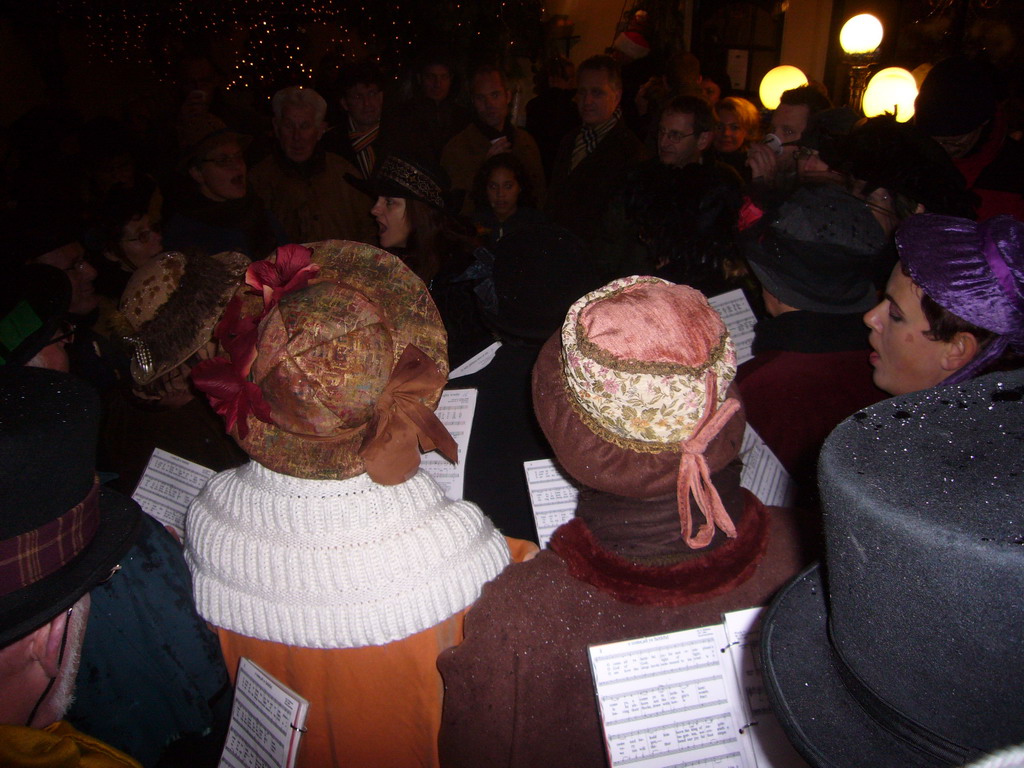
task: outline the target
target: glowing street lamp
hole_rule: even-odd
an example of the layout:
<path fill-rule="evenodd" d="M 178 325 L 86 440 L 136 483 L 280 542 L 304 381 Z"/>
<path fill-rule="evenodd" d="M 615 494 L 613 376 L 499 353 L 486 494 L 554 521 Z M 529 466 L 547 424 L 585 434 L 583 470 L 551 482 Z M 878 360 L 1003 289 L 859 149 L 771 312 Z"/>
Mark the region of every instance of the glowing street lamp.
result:
<path fill-rule="evenodd" d="M 863 112 L 868 118 L 887 113 L 893 114 L 898 122 L 907 122 L 913 117 L 918 89 L 914 76 L 904 68 L 890 67 L 877 72 L 869 81 L 863 95 Z"/>
<path fill-rule="evenodd" d="M 840 32 L 840 45 L 844 52 L 844 58 L 850 68 L 849 103 L 854 109 L 859 109 L 870 69 L 874 65 L 883 36 L 883 29 L 879 20 L 870 14 L 859 14 L 846 21 Z"/>
<path fill-rule="evenodd" d="M 799 68 L 789 65 L 780 65 L 770 70 L 763 78 L 759 87 L 759 98 L 764 108 L 768 110 L 775 110 L 779 105 L 782 94 L 787 90 L 807 85 L 808 81 L 807 77 Z"/>

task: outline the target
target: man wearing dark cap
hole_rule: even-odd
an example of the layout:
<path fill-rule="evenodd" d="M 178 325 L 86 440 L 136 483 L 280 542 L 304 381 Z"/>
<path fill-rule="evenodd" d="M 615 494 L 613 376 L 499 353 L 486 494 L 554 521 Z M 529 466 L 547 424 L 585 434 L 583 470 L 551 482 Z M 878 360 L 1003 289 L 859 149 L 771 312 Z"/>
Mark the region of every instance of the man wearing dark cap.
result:
<path fill-rule="evenodd" d="M 867 338 L 860 318 L 876 299 L 874 280 L 888 237 L 869 206 L 834 183 L 800 187 L 769 219 L 743 235 L 743 251 L 762 287 L 767 317 L 755 326 L 754 358 L 741 365 L 736 379 L 746 405 L 748 421 L 804 490 L 813 490 L 817 455 L 823 441 L 840 420 L 886 396 L 873 385 Z"/>
<path fill-rule="evenodd" d="M 94 471 L 95 438 L 100 412 L 98 398 L 87 384 L 60 373 L 32 368 L 4 366 L 0 373 L 0 497 L 4 498 L 0 530 L 0 765 L 63 766 L 138 766 L 137 761 L 60 721 L 72 700 L 79 658 L 89 614 L 91 589 L 111 575 L 137 534 L 141 513 L 135 502 L 99 487 Z"/>
<path fill-rule="evenodd" d="M 925 78 L 915 103 L 915 120 L 918 127 L 942 145 L 966 180 L 968 188 L 979 197 L 978 220 L 984 220 L 1000 214 L 1012 215 L 1019 220 L 1024 220 L 1024 146 L 1009 137 L 1006 117 L 998 104 L 994 71 L 990 65 L 960 55 L 943 60 L 935 65 Z"/>

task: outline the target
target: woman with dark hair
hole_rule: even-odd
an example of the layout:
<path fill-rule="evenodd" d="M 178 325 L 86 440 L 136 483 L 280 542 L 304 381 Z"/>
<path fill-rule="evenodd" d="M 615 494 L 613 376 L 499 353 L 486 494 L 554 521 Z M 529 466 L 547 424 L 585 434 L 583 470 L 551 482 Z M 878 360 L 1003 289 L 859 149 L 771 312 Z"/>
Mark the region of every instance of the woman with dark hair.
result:
<path fill-rule="evenodd" d="M 895 235 L 900 261 L 892 271 L 883 300 L 863 317 L 870 330 L 871 360 L 875 385 L 894 396 L 940 385 L 958 383 L 987 372 L 1021 367 L 1024 351 L 1024 224 L 1004 215 L 979 223 L 954 217 L 924 214 L 910 217 Z"/>
<path fill-rule="evenodd" d="M 536 208 L 531 184 L 523 163 L 511 153 L 502 153 L 491 157 L 482 165 L 474 181 L 475 208 L 473 218 L 477 231 L 485 245 L 492 246 L 508 233 L 542 221 L 544 216 Z"/>
<path fill-rule="evenodd" d="M 479 350 L 489 336 L 478 314 L 470 282 L 458 279 L 471 264 L 474 242 L 468 226 L 455 214 L 461 209 L 461 195 L 452 193 L 447 174 L 438 166 L 422 159 L 414 159 L 393 153 L 379 165 L 366 186 L 376 201 L 370 211 L 377 223 L 380 246 L 402 259 L 427 285 L 440 312 L 449 336 L 449 356 L 453 367 Z"/>

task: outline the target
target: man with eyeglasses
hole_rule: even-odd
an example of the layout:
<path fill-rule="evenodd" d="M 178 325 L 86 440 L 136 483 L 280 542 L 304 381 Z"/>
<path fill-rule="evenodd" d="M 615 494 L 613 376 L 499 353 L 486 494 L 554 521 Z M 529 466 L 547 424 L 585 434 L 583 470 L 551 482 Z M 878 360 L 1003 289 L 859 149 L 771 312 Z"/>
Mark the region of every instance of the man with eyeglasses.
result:
<path fill-rule="evenodd" d="M 264 259 L 278 246 L 288 242 L 288 236 L 276 218 L 266 209 L 262 200 L 249 189 L 247 165 L 244 152 L 249 142 L 248 138 L 228 129 L 222 121 L 211 114 L 194 116 L 183 124 L 181 132 L 183 150 L 181 166 L 191 180 L 193 186 L 178 201 L 168 200 L 168 207 L 177 210 L 167 220 L 163 235 L 164 247 L 169 250 L 185 250 L 197 248 L 210 255 L 227 251 L 243 252 L 252 260 Z"/>
<path fill-rule="evenodd" d="M 691 163 L 702 163 L 702 152 L 709 147 L 713 139 L 714 117 L 708 104 L 702 99 L 690 96 L 679 96 L 671 100 L 664 109 L 660 119 L 657 137 L 658 159 L 663 164 L 676 167 L 682 167 Z"/>
<path fill-rule="evenodd" d="M 140 766 L 133 758 L 61 721 L 74 695 L 76 675 L 90 610 L 90 590 L 110 576 L 137 535 L 142 514 L 134 501 L 100 488 L 94 470 L 96 432 L 100 415 L 99 398 L 87 384 L 67 375 L 35 368 L 3 366 L 0 371 L 0 498 L 4 498 L 4 514 L 0 518 L 0 764 L 43 766 Z"/>
<path fill-rule="evenodd" d="M 703 154 L 713 141 L 714 117 L 708 102 L 695 96 L 675 96 L 665 106 L 660 117 L 657 138 L 657 158 L 643 161 L 630 170 L 622 187 L 611 199 L 604 221 L 605 237 L 598 239 L 593 248 L 596 259 L 608 279 L 631 274 L 652 274 L 673 262 L 684 262 L 680 255 L 694 239 L 711 239 L 703 228 L 734 215 L 740 206 L 742 181 L 736 171 L 726 164 Z M 710 269 L 684 269 L 668 278 L 678 282 L 685 282 L 706 291 L 719 287 L 712 282 L 695 284 Z M 692 212 L 695 205 L 703 207 L 699 218 Z"/>

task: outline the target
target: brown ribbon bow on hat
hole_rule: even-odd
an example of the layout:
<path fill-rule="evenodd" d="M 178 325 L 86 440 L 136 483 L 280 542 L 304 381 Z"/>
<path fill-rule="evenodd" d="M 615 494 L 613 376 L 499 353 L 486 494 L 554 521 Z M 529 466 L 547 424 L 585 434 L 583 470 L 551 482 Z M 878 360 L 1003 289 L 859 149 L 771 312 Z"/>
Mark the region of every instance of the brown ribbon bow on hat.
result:
<path fill-rule="evenodd" d="M 443 424 L 423 401 L 445 384 L 446 377 L 432 360 L 416 346 L 408 344 L 403 352 L 377 402 L 375 414 L 368 425 L 365 438 L 359 452 L 365 462 L 367 473 L 375 482 L 385 485 L 393 485 L 406 481 L 414 475 L 420 463 L 419 446 L 425 451 L 437 449 L 452 462 L 457 462 L 457 445 Z"/>
<path fill-rule="evenodd" d="M 711 481 L 709 468 L 704 452 L 710 442 L 739 409 L 739 401 L 729 397 L 716 411 L 717 389 L 715 376 L 708 372 L 707 403 L 705 413 L 691 437 L 681 443 L 682 452 L 677 480 L 677 499 L 684 542 L 693 549 L 705 548 L 714 537 L 716 528 L 720 529 L 730 538 L 736 538 L 736 528 Z M 691 492 L 706 519 L 694 535 L 689 496 Z"/>

